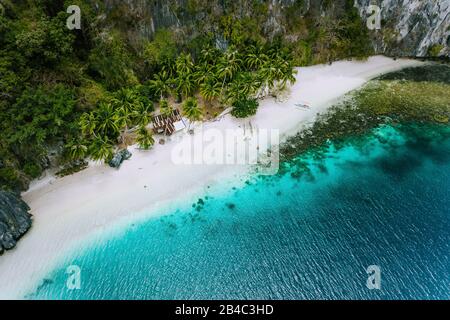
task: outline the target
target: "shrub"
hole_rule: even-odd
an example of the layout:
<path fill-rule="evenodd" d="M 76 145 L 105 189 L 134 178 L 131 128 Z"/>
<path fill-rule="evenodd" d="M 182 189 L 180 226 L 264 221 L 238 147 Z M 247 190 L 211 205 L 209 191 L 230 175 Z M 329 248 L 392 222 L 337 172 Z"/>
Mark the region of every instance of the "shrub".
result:
<path fill-rule="evenodd" d="M 434 44 L 436 45 L 432 45 L 428 50 L 428 55 L 432 57 L 438 57 L 440 53 L 444 47 L 445 46 L 443 46 L 439 44 Z"/>
<path fill-rule="evenodd" d="M 24 173 L 33 178 L 37 178 L 41 175 L 42 171 L 40 167 L 36 164 L 32 163 L 26 163 L 23 169 Z"/>
<path fill-rule="evenodd" d="M 256 114 L 259 104 L 257 100 L 255 99 L 243 98 L 245 99 L 240 99 L 236 101 L 232 104 L 233 109 L 231 113 L 234 116 L 238 118 L 245 118 Z"/>

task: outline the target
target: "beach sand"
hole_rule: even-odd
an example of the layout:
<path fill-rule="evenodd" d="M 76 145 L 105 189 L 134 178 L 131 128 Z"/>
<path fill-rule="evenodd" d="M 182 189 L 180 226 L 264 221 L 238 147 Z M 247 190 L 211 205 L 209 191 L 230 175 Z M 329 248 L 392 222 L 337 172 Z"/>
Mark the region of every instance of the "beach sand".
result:
<path fill-rule="evenodd" d="M 92 162 L 87 169 L 73 175 L 62 178 L 56 178 L 50 174 L 32 183 L 30 189 L 23 194 L 23 198 L 29 205 L 34 218 L 32 229 L 21 239 L 16 248 L 0 257 L 0 299 L 23 298 L 25 294 L 34 291 L 42 279 L 69 250 L 75 250 L 92 236 L 106 233 L 121 222 L 150 218 L 157 208 L 178 200 L 182 197 L 188 198 L 194 194 L 202 194 L 208 186 L 216 185 L 218 181 L 243 175 L 249 170 L 249 166 L 209 165 L 181 165 L 173 162 L 173 148 L 191 138 L 186 134 L 178 134 L 162 145 L 156 144 L 152 150 L 142 152 L 135 147 L 128 148 L 133 154 L 132 159 L 125 161 L 119 171 L 102 164 Z M 418 61 L 401 59 L 396 61 L 382 56 L 376 56 L 364 61 L 347 61 L 337 62 L 330 65 L 320 65 L 298 69 L 297 81 L 283 102 L 279 102 L 271 97 L 261 101 L 257 114 L 249 119 L 234 119 L 228 113 L 215 121 L 203 123 L 203 131 L 213 128 L 222 131 L 240 128 L 279 129 L 282 139 L 314 121 L 315 115 L 324 111 L 346 93 L 361 86 L 369 80 L 381 74 L 420 64 Z M 196 126 L 194 135 L 202 134 L 200 128 Z M 306 104 L 309 108 L 299 108 L 298 104 Z"/>

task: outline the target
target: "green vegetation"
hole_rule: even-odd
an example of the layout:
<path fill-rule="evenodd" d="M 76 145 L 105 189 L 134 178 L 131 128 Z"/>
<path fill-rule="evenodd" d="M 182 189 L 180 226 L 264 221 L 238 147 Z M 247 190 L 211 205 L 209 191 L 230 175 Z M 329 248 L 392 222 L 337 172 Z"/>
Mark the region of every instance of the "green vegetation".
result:
<path fill-rule="evenodd" d="M 62 177 L 67 176 L 82 170 L 88 167 L 88 163 L 86 161 L 82 160 L 78 161 L 75 161 L 70 163 L 65 166 L 59 171 L 55 174 L 59 177 Z"/>
<path fill-rule="evenodd" d="M 245 118 L 252 115 L 256 114 L 257 109 L 259 105 L 258 101 L 255 99 L 242 99 L 234 102 L 233 105 L 232 115 L 238 118 Z"/>
<path fill-rule="evenodd" d="M 350 57 L 354 57 L 359 59 L 363 59 L 372 54 L 373 50 L 371 45 L 367 27 L 363 23 L 358 13 L 358 9 L 354 7 L 354 0 L 346 0 L 343 9 L 336 9 L 336 1 L 323 1 L 323 5 L 322 9 L 326 12 L 321 15 L 314 14 L 313 10 L 306 10 L 309 1 L 296 0 L 293 7 L 286 7 L 286 24 L 288 27 L 288 34 L 292 34 L 298 39 L 289 45 L 293 53 L 294 62 L 296 66 L 304 66 L 321 63 L 326 63 Z"/>
<path fill-rule="evenodd" d="M 183 112 L 186 117 L 190 120 L 190 123 L 201 120 L 202 116 L 202 112 L 199 107 L 196 99 L 191 97 L 186 100 L 183 105 Z"/>
<path fill-rule="evenodd" d="M 289 52 L 280 47 L 273 45 L 264 46 L 257 44 L 241 49 L 232 45 L 223 52 L 218 50 L 211 46 L 203 49 L 198 58 L 194 60 L 190 54 L 182 53 L 168 66 L 163 66 L 161 71 L 155 74 L 153 79 L 148 82 L 148 88 L 151 96 L 163 98 L 161 109 L 166 107 L 165 99 L 172 96 L 178 101 L 188 100 L 191 105 L 193 96 L 198 96 L 203 99 L 206 105 L 216 102 L 228 107 L 238 100 L 248 98 L 262 98 L 264 94 L 271 93 L 285 89 L 288 84 L 295 81 L 293 65 Z"/>
<path fill-rule="evenodd" d="M 428 55 L 432 57 L 438 57 L 440 53 L 444 47 L 445 46 L 438 44 L 434 44 L 436 45 L 431 46 L 428 51 Z"/>
<path fill-rule="evenodd" d="M 91 1 L 81 0 L 66 1 L 61 0 L 2 1 L 4 9 L 0 15 L 0 159 L 0 187 L 19 191 L 26 189 L 30 180 L 40 176 L 49 166 L 59 166 L 63 175 L 85 167 L 85 158 L 108 162 L 118 145 L 123 147 L 136 142 L 145 150 L 153 145 L 151 133 L 146 128 L 156 107 L 169 114 L 175 104 L 180 105 L 186 117 L 194 121 L 219 113 L 227 107 L 232 107 L 232 115 L 244 117 L 254 114 L 258 106 L 258 100 L 268 94 L 276 95 L 295 80 L 293 67 L 353 56 L 361 57 L 370 53 L 367 34 L 355 10 L 350 6 L 341 12 L 334 12 L 331 4 L 324 4 L 331 16 L 327 20 L 313 13 L 299 14 L 305 7 L 304 1 L 296 1 L 295 6 L 282 13 L 279 23 L 287 27 L 284 33 L 276 32 L 266 25 L 271 14 L 267 1 L 224 2 L 222 10 L 217 10 L 216 3 L 203 0 L 189 0 L 184 8 L 171 1 L 169 8 L 181 23 L 176 28 L 158 29 L 153 35 L 140 33 L 140 22 L 151 21 L 145 12 L 138 13 L 125 4 L 108 9 L 100 2 L 94 6 Z M 65 11 L 69 4 L 80 5 L 82 13 L 82 30 L 68 30 L 65 25 L 68 15 Z M 242 9 L 253 14 L 242 16 Z"/>
<path fill-rule="evenodd" d="M 151 148 L 154 145 L 155 141 L 152 135 L 149 131 L 145 126 L 141 125 L 138 130 L 137 135 L 136 141 L 141 149 L 147 150 Z"/>

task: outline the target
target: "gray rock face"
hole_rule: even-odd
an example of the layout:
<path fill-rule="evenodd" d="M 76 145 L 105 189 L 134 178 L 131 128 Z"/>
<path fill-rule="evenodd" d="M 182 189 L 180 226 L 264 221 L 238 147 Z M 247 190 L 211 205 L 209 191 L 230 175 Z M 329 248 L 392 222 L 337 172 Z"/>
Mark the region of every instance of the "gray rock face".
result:
<path fill-rule="evenodd" d="M 381 12 L 381 30 L 373 32 L 374 37 L 373 41 L 374 47 L 377 53 L 383 53 L 391 55 L 424 57 L 429 55 L 450 57 L 450 0 L 380 0 L 376 1 L 368 0 L 356 0 L 356 5 L 359 9 L 362 17 L 367 20 L 368 16 L 367 11 L 368 6 L 372 4 L 380 6 Z"/>
<path fill-rule="evenodd" d="M 0 191 L 0 255 L 6 250 L 12 249 L 20 238 L 30 229 L 32 223 L 31 216 L 29 212 L 30 209 L 26 203 L 22 201 L 19 197 L 12 193 L 4 191 Z"/>
<path fill-rule="evenodd" d="M 373 44 L 376 53 L 399 56 L 410 56 L 425 57 L 433 51 L 433 55 L 450 56 L 450 0 L 354 0 L 355 6 L 359 9 L 361 17 L 367 21 L 368 15 L 367 10 L 369 5 L 377 5 L 381 8 L 382 24 L 381 30 L 372 32 Z M 106 11 L 125 4 L 129 9 L 127 14 L 137 27 L 129 36 L 130 38 L 149 37 L 158 29 L 172 27 L 182 30 L 182 27 L 187 27 L 184 31 L 180 31 L 183 37 L 190 36 L 195 36 L 196 28 L 191 27 L 200 21 L 214 34 L 215 30 L 214 22 L 209 20 L 212 15 L 228 14 L 232 6 L 239 18 L 252 16 L 252 0 L 223 1 L 219 0 L 199 0 L 195 3 L 206 10 L 198 10 L 195 14 L 191 14 L 188 0 L 158 0 L 154 1 L 138 0 L 105 0 Z M 298 4 L 298 0 L 260 0 L 268 6 L 267 22 L 262 23 L 267 37 L 271 38 L 279 34 L 289 37 L 286 33 L 284 14 Z M 308 13 L 314 16 L 321 16 L 327 14 L 335 14 L 345 9 L 346 0 L 333 0 L 333 10 L 324 13 L 324 3 L 329 0 L 302 0 L 303 13 Z"/>
<path fill-rule="evenodd" d="M 132 155 L 127 149 L 124 149 L 116 153 L 109 163 L 109 165 L 110 167 L 118 169 L 124 161 L 130 159 Z"/>

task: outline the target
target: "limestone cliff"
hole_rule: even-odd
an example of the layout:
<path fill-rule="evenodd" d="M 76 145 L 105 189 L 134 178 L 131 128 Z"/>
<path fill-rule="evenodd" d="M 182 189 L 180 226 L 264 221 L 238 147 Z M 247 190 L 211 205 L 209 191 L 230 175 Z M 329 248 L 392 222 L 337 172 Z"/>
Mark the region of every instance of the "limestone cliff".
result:
<path fill-rule="evenodd" d="M 425 56 L 450 55 L 450 0 L 385 0 L 381 1 L 365 0 L 357 0 L 356 4 L 360 11 L 361 16 L 367 19 L 369 14 L 366 9 L 372 4 L 378 5 L 381 10 L 381 29 L 373 32 L 373 42 L 376 52 L 402 56 Z"/>
<path fill-rule="evenodd" d="M 231 13 L 238 18 L 251 17 L 256 16 L 255 2 L 264 7 L 264 21 L 261 22 L 267 37 L 272 37 L 277 34 L 292 37 L 287 31 L 286 24 L 286 15 L 293 13 L 298 16 L 305 15 L 318 17 L 330 14 L 338 18 L 340 11 L 344 10 L 347 0 L 336 0 L 331 2 L 326 0 L 262 0 L 257 2 L 248 0 L 143 0 L 106 0 L 104 8 L 107 12 L 126 7 L 127 19 L 131 19 L 135 24 L 137 28 L 132 32 L 134 36 L 150 37 L 157 29 L 170 27 L 178 28 L 188 36 L 197 33 L 199 23 L 210 32 L 214 33 L 216 28 L 214 19 Z M 381 10 L 381 29 L 370 32 L 374 49 L 376 53 L 399 56 L 448 56 L 450 52 L 450 0 L 355 0 L 354 4 L 359 10 L 361 17 L 366 20 L 370 15 L 367 9 L 371 5 L 378 5 Z"/>

